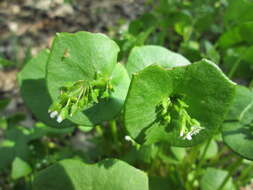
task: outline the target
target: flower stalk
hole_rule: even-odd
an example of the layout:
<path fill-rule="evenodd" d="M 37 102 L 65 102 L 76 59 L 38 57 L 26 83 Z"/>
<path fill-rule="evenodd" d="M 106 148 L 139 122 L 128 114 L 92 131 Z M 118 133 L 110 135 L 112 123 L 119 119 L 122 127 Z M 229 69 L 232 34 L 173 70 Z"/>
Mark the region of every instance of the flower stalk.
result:
<path fill-rule="evenodd" d="M 198 134 L 200 131 L 204 129 L 197 120 L 193 118 L 188 114 L 187 109 L 189 106 L 182 100 L 184 96 L 174 96 L 167 98 L 163 99 L 161 103 L 157 106 L 157 117 L 160 122 L 165 125 L 169 125 L 173 120 L 177 122 L 173 122 L 173 123 L 177 123 L 178 125 L 179 136 L 183 138 L 185 140 L 192 140 L 193 136 Z"/>
<path fill-rule="evenodd" d="M 113 91 L 113 88 L 110 79 L 103 77 L 99 77 L 99 78 L 90 82 L 90 81 L 81 80 L 74 82 L 69 83 L 61 88 L 60 90 L 60 94 L 56 101 L 50 106 L 49 111 L 51 119 L 56 117 L 57 122 L 61 123 L 62 121 L 68 117 L 71 117 L 79 111 L 81 111 L 87 107 L 91 106 L 97 103 L 99 103 L 100 100 L 105 99 L 109 99 L 110 95 Z"/>

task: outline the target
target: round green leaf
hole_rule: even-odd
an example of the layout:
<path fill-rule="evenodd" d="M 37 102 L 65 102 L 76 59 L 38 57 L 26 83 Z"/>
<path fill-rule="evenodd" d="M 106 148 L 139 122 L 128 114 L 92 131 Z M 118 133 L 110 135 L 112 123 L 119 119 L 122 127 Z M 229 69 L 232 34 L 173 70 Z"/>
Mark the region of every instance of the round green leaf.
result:
<path fill-rule="evenodd" d="M 232 48 L 230 47 L 240 43 L 242 44 L 243 42 L 247 44 L 251 44 L 253 42 L 253 38 L 251 37 L 253 33 L 253 22 L 246 22 L 241 24 L 240 24 L 232 28 L 220 36 L 219 40 L 218 41 L 218 45 L 223 48 Z"/>
<path fill-rule="evenodd" d="M 99 190 L 105 189 L 112 190 L 148 190 L 148 180 L 147 175 L 143 172 L 133 167 L 122 161 L 114 159 L 109 159 L 100 162 L 96 164 L 92 165 L 85 164 L 80 161 L 76 160 L 64 160 L 45 169 L 38 174 L 35 178 L 33 186 L 33 190 L 45 190 L 43 189 L 52 190 L 86 190 L 90 189 Z"/>
<path fill-rule="evenodd" d="M 223 124 L 223 139 L 226 145 L 227 145 L 235 152 L 247 159 L 252 160 L 253 160 L 253 127 L 248 125 L 243 124 L 239 122 L 228 122 Z"/>
<path fill-rule="evenodd" d="M 224 179 L 225 179 L 228 174 L 228 172 L 223 170 L 212 168 L 207 168 L 205 172 L 204 173 L 203 177 L 201 179 L 200 184 L 201 190 L 218 190 L 220 185 L 222 184 Z M 222 190 L 233 190 L 235 189 L 235 185 L 234 187 L 231 176 L 229 179 Z"/>
<path fill-rule="evenodd" d="M 217 132 L 219 127 L 222 122 L 234 95 L 234 85 L 222 72 L 214 63 L 206 60 L 202 60 L 193 64 L 181 67 L 175 67 L 172 69 L 165 69 L 156 65 L 150 66 L 133 76 L 126 101 L 125 106 L 125 125 L 131 137 L 135 139 L 140 143 L 149 144 L 161 141 L 166 142 L 174 146 L 192 146 L 202 142 Z M 200 131 L 200 134 L 194 135 L 192 140 L 186 140 L 180 137 L 179 130 L 171 123 L 167 125 L 164 125 L 157 121 L 156 106 L 164 99 L 174 94 L 183 94 L 185 97 L 184 101 L 188 106 L 187 111 L 191 117 L 199 121 L 201 125 L 204 129 Z"/>
<path fill-rule="evenodd" d="M 232 46 L 237 43 L 241 42 L 242 40 L 242 38 L 240 34 L 239 27 L 237 26 L 233 28 L 232 28 L 226 32 L 222 34 L 219 38 L 218 43 L 219 46 L 223 48 L 228 48 Z"/>
<path fill-rule="evenodd" d="M 238 85 L 237 84 L 235 93 L 235 97 L 233 100 L 232 104 L 226 117 L 226 120 L 231 121 L 240 121 L 241 123 L 248 124 L 252 121 L 253 121 L 252 112 L 253 114 L 253 92 L 247 88 L 243 86 Z"/>
<path fill-rule="evenodd" d="M 114 90 L 109 100 L 99 102 L 93 106 L 85 109 L 68 118 L 75 123 L 86 126 L 100 123 L 103 121 L 112 119 L 119 113 L 125 98 L 127 91 L 129 82 L 129 78 L 125 69 L 122 65 L 116 63 L 119 49 L 116 43 L 104 35 L 102 34 L 94 34 L 87 32 L 79 32 L 74 34 L 64 33 L 58 34 L 54 41 L 51 51 L 47 66 L 47 84 L 50 96 L 55 101 L 59 95 L 60 88 L 66 85 L 67 83 L 82 80 L 92 81 L 98 73 L 99 74 L 111 78 Z"/>
<path fill-rule="evenodd" d="M 191 63 L 186 59 L 186 58 L 179 54 L 173 52 L 163 47 L 159 46 L 152 45 L 148 45 L 146 46 L 136 47 L 132 49 L 132 50 L 129 56 L 127 64 L 127 69 L 130 76 L 134 73 L 139 71 L 150 65 L 155 64 L 159 65 L 165 68 L 171 68 L 173 67 L 187 65 Z"/>
<path fill-rule="evenodd" d="M 43 136 L 52 137 L 50 136 L 54 137 L 56 136 L 59 137 L 61 135 L 71 134 L 74 130 L 76 128 L 71 127 L 67 128 L 56 128 L 50 127 L 46 125 L 43 123 L 36 123 L 33 128 L 32 127 L 30 131 L 29 138 L 28 136 L 29 141 L 39 139 L 43 137 Z"/>
<path fill-rule="evenodd" d="M 233 104 L 227 116 L 227 121 L 223 124 L 222 133 L 224 142 L 235 152 L 244 157 L 248 159 L 253 160 L 253 128 L 252 123 L 253 119 L 252 114 L 253 116 L 253 92 L 245 87 L 241 86 L 237 86 L 236 91 L 236 95 L 234 99 Z"/>
<path fill-rule="evenodd" d="M 5 140 L 0 143 L 0 171 L 5 168 L 9 166 L 13 161 L 16 158 L 14 157 L 18 157 L 24 160 L 27 160 L 31 154 L 28 144 L 29 139 L 28 132 L 25 128 L 16 126 L 6 131 L 5 132 L 4 138 Z"/>
<path fill-rule="evenodd" d="M 186 149 L 181 147 L 174 147 L 172 146 L 170 147 L 171 151 L 172 154 L 175 159 L 175 160 L 180 161 L 182 161 L 185 157 L 187 153 L 186 154 Z"/>
<path fill-rule="evenodd" d="M 228 6 L 225 11 L 224 18 L 225 24 L 228 26 L 253 20 L 253 4 L 251 0 L 228 0 Z M 248 14 L 245 14 L 246 13 Z"/>
<path fill-rule="evenodd" d="M 60 124 L 55 121 L 49 117 L 48 109 L 52 102 L 47 90 L 45 77 L 46 73 L 46 65 L 48 58 L 49 54 L 49 50 L 42 51 L 34 58 L 27 63 L 19 74 L 18 76 L 18 80 L 20 88 L 21 95 L 24 101 L 27 106 L 32 112 L 36 117 L 36 118 L 50 126 L 55 127 L 69 127 L 75 125 L 70 122 L 65 121 Z"/>
<path fill-rule="evenodd" d="M 18 157 L 16 157 L 13 162 L 12 165 L 11 176 L 13 180 L 14 178 L 14 180 L 19 178 L 27 176 L 30 172 L 31 174 L 32 169 L 31 169 L 30 165 L 23 160 Z"/>
<path fill-rule="evenodd" d="M 135 163 L 136 161 L 143 162 L 149 164 L 155 159 L 159 151 L 158 147 L 156 145 L 152 144 L 153 145 L 144 145 L 142 146 L 138 149 L 134 148 L 134 147 L 124 156 L 124 160 L 128 162 L 129 163 Z"/>

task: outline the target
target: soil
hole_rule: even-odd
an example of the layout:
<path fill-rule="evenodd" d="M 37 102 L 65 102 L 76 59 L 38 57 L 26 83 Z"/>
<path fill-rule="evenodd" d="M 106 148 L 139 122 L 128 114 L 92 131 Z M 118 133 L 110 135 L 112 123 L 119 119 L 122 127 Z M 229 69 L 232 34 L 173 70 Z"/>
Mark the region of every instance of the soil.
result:
<path fill-rule="evenodd" d="M 71 3 L 64 3 L 64 0 L 11 0 L 13 1 L 6 0 L 2 1 L 0 0 L 0 53 L 6 58 L 20 62 L 24 59 L 26 52 L 30 50 L 33 55 L 37 53 L 41 49 L 49 46 L 55 33 L 60 32 L 74 32 L 82 30 L 96 32 L 111 33 L 113 28 L 117 27 L 121 23 L 128 22 L 143 12 L 144 8 L 144 0 L 76 0 Z"/>

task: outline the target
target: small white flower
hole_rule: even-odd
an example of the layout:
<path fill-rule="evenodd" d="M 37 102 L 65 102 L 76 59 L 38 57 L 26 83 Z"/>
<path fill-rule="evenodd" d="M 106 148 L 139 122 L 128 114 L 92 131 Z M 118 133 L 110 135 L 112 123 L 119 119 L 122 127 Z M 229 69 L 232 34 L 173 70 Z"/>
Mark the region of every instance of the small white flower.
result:
<path fill-rule="evenodd" d="M 180 136 L 181 138 L 184 134 L 184 130 L 181 130 L 180 132 Z"/>
<path fill-rule="evenodd" d="M 54 111 L 50 113 L 50 118 L 55 118 L 58 114 L 58 112 L 56 111 Z"/>
<path fill-rule="evenodd" d="M 125 140 L 128 141 L 132 141 L 132 138 L 129 136 L 125 136 Z"/>
<path fill-rule="evenodd" d="M 185 137 L 182 139 L 192 140 L 192 137 L 190 132 L 188 133 L 187 133 Z"/>
<path fill-rule="evenodd" d="M 134 146 L 139 149 L 140 147 L 140 145 L 135 142 L 134 139 L 133 139 L 129 136 L 125 136 L 124 139 L 129 142 Z"/>
<path fill-rule="evenodd" d="M 192 140 L 192 136 L 197 134 L 203 129 L 205 128 L 198 126 L 192 126 L 191 129 L 191 131 L 186 134 L 183 138 L 183 139 Z"/>
<path fill-rule="evenodd" d="M 63 119 L 60 115 L 57 117 L 57 122 L 60 123 L 64 120 Z"/>
<path fill-rule="evenodd" d="M 192 131 L 191 129 L 191 134 L 194 135 L 198 134 L 202 129 L 205 129 L 203 127 L 197 126 L 193 126 L 191 127 Z"/>

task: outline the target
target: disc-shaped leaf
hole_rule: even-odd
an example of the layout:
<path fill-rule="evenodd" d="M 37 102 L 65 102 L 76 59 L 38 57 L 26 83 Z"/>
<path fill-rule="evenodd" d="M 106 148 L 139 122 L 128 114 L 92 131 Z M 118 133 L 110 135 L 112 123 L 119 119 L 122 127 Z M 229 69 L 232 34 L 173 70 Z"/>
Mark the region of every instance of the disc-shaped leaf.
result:
<path fill-rule="evenodd" d="M 222 184 L 224 179 L 225 179 L 228 174 L 228 172 L 223 170 L 212 168 L 207 168 L 205 172 L 204 173 L 203 177 L 201 179 L 200 184 L 201 190 L 219 190 L 220 185 Z M 223 190 L 233 190 L 235 189 L 235 185 L 234 187 L 231 176 L 225 185 L 222 189 Z"/>
<path fill-rule="evenodd" d="M 116 64 L 117 56 L 119 49 L 116 43 L 104 35 L 100 34 L 92 34 L 88 32 L 79 32 L 74 34 L 64 33 L 58 34 L 54 41 L 48 62 L 47 69 L 47 84 L 51 98 L 55 101 L 59 96 L 61 87 L 65 86 L 67 83 L 82 80 L 90 81 L 94 80 L 97 74 L 101 75 L 105 77 L 111 78 L 114 90 L 109 100 L 101 101 L 93 106 L 88 108 L 84 108 L 84 110 L 73 115 L 73 117 L 69 117 L 70 120 L 81 125 L 91 125 L 99 123 L 103 121 L 112 119 L 120 111 L 127 92 L 129 82 L 129 78 L 125 69 L 122 65 Z"/>
<path fill-rule="evenodd" d="M 35 178 L 33 186 L 35 190 L 45 190 L 43 189 L 52 190 L 91 190 L 89 189 L 98 190 L 106 189 L 111 190 L 148 190 L 148 180 L 147 175 L 143 172 L 133 167 L 122 161 L 114 159 L 108 159 L 110 160 L 105 160 L 93 165 L 84 164 L 80 161 L 76 160 L 64 160 L 45 169 L 38 174 Z"/>
<path fill-rule="evenodd" d="M 225 11 L 224 18 L 225 24 L 228 26 L 253 20 L 253 4 L 251 0 L 228 0 L 228 6 Z M 248 14 L 245 14 L 246 13 Z"/>
<path fill-rule="evenodd" d="M 58 138 L 62 135 L 71 134 L 74 130 L 76 128 L 71 127 L 67 128 L 62 128 L 60 127 L 56 128 L 50 127 L 46 125 L 43 123 L 36 123 L 30 131 L 29 138 L 28 136 L 29 141 L 42 138 L 43 136 L 52 137 L 53 137 L 57 136 Z"/>
<path fill-rule="evenodd" d="M 252 121 L 253 121 L 252 112 L 253 114 L 253 92 L 247 88 L 243 86 L 238 85 L 237 84 L 235 93 L 235 97 L 233 100 L 232 104 L 226 117 L 226 120 L 231 121 L 239 121 L 243 123 L 248 124 Z"/>
<path fill-rule="evenodd" d="M 253 127 L 248 125 L 241 124 L 240 122 L 229 122 L 223 124 L 223 138 L 225 143 L 235 152 L 247 159 L 252 160 L 253 160 Z"/>
<path fill-rule="evenodd" d="M 24 160 L 26 160 L 30 157 L 31 153 L 29 149 L 28 142 L 29 140 L 28 131 L 22 127 L 20 127 L 16 126 L 12 128 L 5 131 L 4 138 L 5 140 L 0 142 L 0 156 L 1 154 L 0 161 L 0 171 L 5 168 L 10 166 L 10 165 L 16 157 L 18 157 Z"/>
<path fill-rule="evenodd" d="M 236 95 L 231 108 L 227 116 L 227 120 L 223 125 L 222 131 L 224 142 L 235 152 L 244 157 L 248 159 L 253 160 L 253 128 L 252 123 L 253 119 L 252 114 L 253 116 L 253 92 L 245 87 L 241 86 L 237 86 L 236 91 Z"/>
<path fill-rule="evenodd" d="M 14 178 L 14 180 L 19 178 L 27 176 L 32 170 L 29 164 L 23 160 L 18 157 L 16 157 L 13 162 L 12 165 L 11 176 L 13 180 Z"/>
<path fill-rule="evenodd" d="M 186 58 L 181 55 L 171 51 L 163 47 L 159 46 L 152 45 L 148 45 L 146 46 L 136 47 L 132 49 L 132 50 L 129 56 L 127 64 L 127 69 L 130 76 L 134 73 L 139 71 L 152 64 L 156 64 L 164 67 L 165 68 L 171 68 L 173 67 L 187 65 L 191 63 L 186 59 Z"/>
<path fill-rule="evenodd" d="M 159 141 L 163 141 L 175 146 L 192 146 L 203 141 L 216 132 L 222 122 L 234 95 L 234 85 L 213 62 L 203 60 L 190 65 L 179 67 L 175 67 L 171 69 L 165 69 L 159 66 L 154 65 L 146 68 L 133 76 L 126 101 L 125 106 L 125 124 L 128 131 L 132 137 L 141 143 L 148 144 L 154 143 Z M 166 98 L 179 93 L 185 97 L 184 101 L 188 106 L 187 111 L 189 115 L 199 121 L 201 126 L 204 128 L 199 134 L 193 136 L 192 140 L 187 140 L 180 137 L 179 130 L 172 122 L 169 124 L 163 124 L 157 120 L 157 114 L 156 109 L 158 104 L 165 98 Z"/>
<path fill-rule="evenodd" d="M 45 77 L 46 73 L 46 65 L 48 58 L 49 54 L 49 50 L 42 51 L 35 57 L 27 63 L 19 74 L 18 78 L 21 94 L 22 97 L 28 107 L 36 117 L 39 120 L 45 123 L 50 126 L 54 127 L 67 127 L 75 125 L 70 122 L 66 121 L 60 124 L 53 119 L 49 117 L 48 109 L 52 102 L 47 90 Z"/>
<path fill-rule="evenodd" d="M 20 126 L 13 126 L 9 128 L 7 128 L 4 132 L 4 140 L 0 142 L 0 171 L 8 167 L 13 163 L 14 159 L 18 157 L 20 159 L 27 162 L 31 156 L 31 151 L 29 145 L 30 142 L 43 137 L 44 136 L 57 136 L 69 133 L 73 131 L 73 128 L 63 128 L 65 129 L 58 128 L 54 128 L 46 126 L 41 123 L 36 125 L 32 128 L 28 128 Z M 15 168 L 13 172 L 14 178 L 20 176 L 22 172 L 28 171 L 24 168 L 20 168 L 20 171 L 17 165 L 12 166 Z M 18 160 L 16 164 L 18 164 L 23 161 Z M 26 167 L 23 164 L 22 167 Z M 17 171 L 18 173 L 15 172 Z"/>
<path fill-rule="evenodd" d="M 240 24 L 232 28 L 220 36 L 219 40 L 218 41 L 218 45 L 222 48 L 232 48 L 230 47 L 238 44 L 241 43 L 251 44 L 253 42 L 253 38 L 251 37 L 253 33 L 253 22 L 246 22 L 241 24 Z"/>

